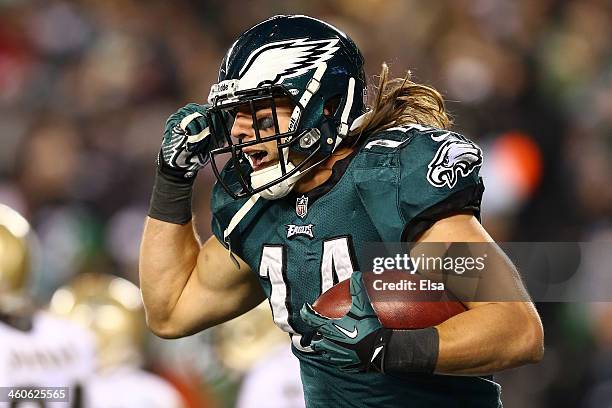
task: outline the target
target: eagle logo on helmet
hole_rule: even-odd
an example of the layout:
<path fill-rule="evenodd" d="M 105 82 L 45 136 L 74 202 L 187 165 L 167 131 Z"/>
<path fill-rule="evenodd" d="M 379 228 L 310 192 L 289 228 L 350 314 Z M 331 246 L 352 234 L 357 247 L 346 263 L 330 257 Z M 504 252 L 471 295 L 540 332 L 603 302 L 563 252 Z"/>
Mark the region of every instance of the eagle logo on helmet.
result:
<path fill-rule="evenodd" d="M 476 168 L 481 166 L 483 158 L 481 149 L 473 143 L 448 132 L 440 136 L 431 136 L 436 141 L 446 140 L 438 149 L 433 159 L 428 165 L 427 181 L 434 186 L 439 187 L 447 186 L 452 189 L 458 180 L 459 176 L 466 177 Z"/>
<path fill-rule="evenodd" d="M 320 40 L 311 40 L 307 38 L 279 41 L 266 44 L 254 50 L 248 57 L 239 72 L 238 79 L 225 80 L 212 86 L 208 99 L 209 103 L 213 102 L 215 98 L 227 95 L 231 96 L 237 91 L 257 88 L 264 85 L 278 84 L 289 78 L 297 77 L 313 69 L 317 68 L 333 57 L 336 51 L 340 48 L 338 44 L 339 39 L 335 38 Z"/>
<path fill-rule="evenodd" d="M 305 38 L 274 42 L 263 45 L 252 52 L 239 72 L 240 88 L 245 89 L 255 88 L 267 84 L 275 84 L 283 82 L 285 79 L 299 76 L 316 67 L 320 64 L 332 58 L 339 48 L 337 44 L 340 39 L 312 40 Z"/>

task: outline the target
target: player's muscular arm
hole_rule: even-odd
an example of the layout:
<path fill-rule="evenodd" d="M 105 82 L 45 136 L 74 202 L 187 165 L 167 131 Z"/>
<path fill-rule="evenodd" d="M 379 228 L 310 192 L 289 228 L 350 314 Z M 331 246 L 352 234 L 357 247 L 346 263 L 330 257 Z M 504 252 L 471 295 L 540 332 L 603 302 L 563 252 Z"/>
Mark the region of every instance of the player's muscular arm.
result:
<path fill-rule="evenodd" d="M 539 361 L 543 354 L 543 329 L 538 315 L 523 286 L 515 267 L 494 243 L 492 239 L 477 220 L 472 215 L 457 215 L 439 221 L 421 236 L 418 243 L 431 242 L 491 242 L 487 252 L 487 266 L 482 273 L 495 274 L 485 280 L 493 284 L 484 288 L 484 295 L 488 299 L 501 301 L 473 302 L 464 302 L 469 311 L 457 315 L 437 326 L 439 337 L 439 351 L 435 372 L 444 374 L 467 375 L 488 374 L 505 369 Z M 450 278 L 446 287 L 452 292 L 465 290 L 460 279 L 456 279 L 454 284 Z M 418 249 L 418 244 L 413 251 Z"/>
<path fill-rule="evenodd" d="M 147 322 L 152 331 L 160 337 L 171 338 L 186 336 L 233 318 L 249 310 L 261 302 L 264 296 L 259 284 L 247 265 L 239 259 L 240 268 L 237 268 L 230 258 L 226 250 L 216 238 L 212 237 L 201 246 L 195 236 L 191 222 L 181 225 L 161 221 L 147 217 L 140 253 L 140 282 L 147 318 Z"/>
<path fill-rule="evenodd" d="M 201 246 L 193 230 L 191 202 L 193 182 L 198 171 L 206 165 L 209 151 L 223 142 L 210 130 L 207 113 L 210 106 L 191 103 L 180 109 L 169 117 L 165 124 L 161 147 L 157 161 L 157 168 L 149 212 L 141 245 L 140 262 L 140 281 L 148 324 L 152 331 L 161 337 L 172 338 L 188 335 L 240 315 L 262 301 L 263 295 L 260 287 L 244 262 L 234 265 L 225 249 L 214 236 Z"/>

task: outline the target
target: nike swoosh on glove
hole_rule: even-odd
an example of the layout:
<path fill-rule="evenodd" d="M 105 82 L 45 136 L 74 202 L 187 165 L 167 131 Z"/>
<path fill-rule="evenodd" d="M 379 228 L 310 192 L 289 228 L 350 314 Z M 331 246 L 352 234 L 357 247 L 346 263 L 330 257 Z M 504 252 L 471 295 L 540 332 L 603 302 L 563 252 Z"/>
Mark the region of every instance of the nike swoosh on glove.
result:
<path fill-rule="evenodd" d="M 392 331 L 384 328 L 380 322 L 373 308 L 364 285 L 361 272 L 357 271 L 350 276 L 350 291 L 352 303 L 349 312 L 341 318 L 337 319 L 328 318 L 317 313 L 307 302 L 300 311 L 300 315 L 304 322 L 318 332 L 310 345 L 315 352 L 319 353 L 320 357 L 330 364 L 346 372 L 365 372 L 373 370 L 382 371 L 381 365 L 383 361 L 387 343 Z"/>

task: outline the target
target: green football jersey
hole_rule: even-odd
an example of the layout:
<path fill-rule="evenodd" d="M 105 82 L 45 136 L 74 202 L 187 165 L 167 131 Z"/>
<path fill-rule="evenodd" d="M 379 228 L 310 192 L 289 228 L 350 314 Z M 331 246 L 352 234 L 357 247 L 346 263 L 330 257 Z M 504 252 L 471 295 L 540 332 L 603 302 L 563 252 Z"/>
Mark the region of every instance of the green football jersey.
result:
<path fill-rule="evenodd" d="M 432 375 L 415 375 L 402 380 L 378 373 L 349 374 L 327 365 L 310 350 L 305 339 L 312 335 L 311 330 L 300 318 L 299 311 L 306 302 L 313 303 L 322 293 L 360 268 L 357 256 L 367 243 L 412 241 L 439 219 L 461 212 L 471 212 L 478 216 L 483 188 L 478 172 L 482 162 L 482 152 L 476 145 L 457 133 L 413 125 L 389 129 L 364 138 L 351 155 L 335 164 L 331 178 L 322 185 L 305 194 L 292 193 L 285 198 L 272 201 L 259 199 L 224 242 L 224 230 L 247 199 L 233 200 L 218 184 L 214 187 L 212 199 L 213 220 L 212 225 L 215 236 L 248 264 L 257 275 L 271 306 L 274 322 L 291 336 L 294 353 L 299 359 L 307 407 L 500 407 L 500 386 L 488 378 Z M 228 186 L 237 183 L 234 172 L 226 170 L 221 174 Z"/>

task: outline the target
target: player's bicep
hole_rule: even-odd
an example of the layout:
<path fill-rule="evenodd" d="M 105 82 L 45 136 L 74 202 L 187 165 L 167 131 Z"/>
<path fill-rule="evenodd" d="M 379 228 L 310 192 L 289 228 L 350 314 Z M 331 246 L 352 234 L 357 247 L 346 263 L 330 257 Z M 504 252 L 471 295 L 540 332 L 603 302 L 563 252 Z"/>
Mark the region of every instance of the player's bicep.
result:
<path fill-rule="evenodd" d="M 257 279 L 247 264 L 234 254 L 239 266 L 231 259 L 227 250 L 213 235 L 203 245 L 198 256 L 197 264 L 186 285 L 173 312 L 173 318 L 181 326 L 180 335 L 188 335 L 227 321 L 244 313 L 261 303 L 265 296 Z"/>
<path fill-rule="evenodd" d="M 447 290 L 453 293 L 469 308 L 475 308 L 488 303 L 505 302 L 531 302 L 529 297 L 516 268 L 504 252 L 494 241 L 474 216 L 466 214 L 459 214 L 436 221 L 434 225 L 423 233 L 411 252 L 414 256 L 425 253 L 429 256 L 455 260 L 461 260 L 462 270 L 457 269 L 429 272 L 437 275 L 437 279 L 443 279 Z M 466 259 L 471 259 L 468 264 L 472 265 L 469 271 L 465 270 Z"/>
<path fill-rule="evenodd" d="M 238 255 L 234 253 L 230 256 L 228 249 L 221 244 L 217 237 L 211 236 L 203 245 L 199 253 L 196 268 L 196 275 L 200 285 L 210 291 L 217 292 L 231 292 L 235 289 L 236 285 L 247 284 L 255 286 L 260 289 L 256 276 L 252 273 L 251 269 Z"/>
<path fill-rule="evenodd" d="M 494 243 L 493 239 L 482 226 L 478 220 L 472 214 L 460 213 L 447 217 L 443 218 L 437 221 L 418 238 L 417 243 L 428 243 L 443 242 L 447 243 L 454 242 L 487 242 Z"/>

